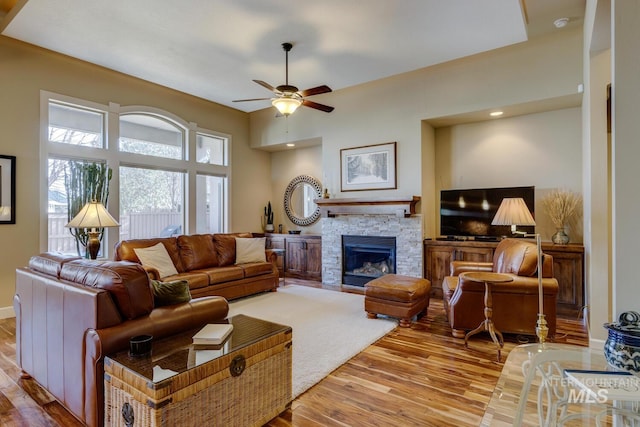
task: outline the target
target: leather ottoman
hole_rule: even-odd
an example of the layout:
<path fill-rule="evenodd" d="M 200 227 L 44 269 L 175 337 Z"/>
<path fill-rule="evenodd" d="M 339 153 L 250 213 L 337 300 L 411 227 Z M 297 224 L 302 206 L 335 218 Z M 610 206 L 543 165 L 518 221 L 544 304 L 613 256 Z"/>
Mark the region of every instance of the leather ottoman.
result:
<path fill-rule="evenodd" d="M 365 284 L 365 310 L 369 318 L 376 318 L 378 314 L 399 318 L 401 327 L 410 327 L 414 316 L 420 316 L 426 313 L 429 302 L 429 295 L 431 286 L 430 281 L 426 279 L 392 274 L 387 274 L 371 281 Z"/>

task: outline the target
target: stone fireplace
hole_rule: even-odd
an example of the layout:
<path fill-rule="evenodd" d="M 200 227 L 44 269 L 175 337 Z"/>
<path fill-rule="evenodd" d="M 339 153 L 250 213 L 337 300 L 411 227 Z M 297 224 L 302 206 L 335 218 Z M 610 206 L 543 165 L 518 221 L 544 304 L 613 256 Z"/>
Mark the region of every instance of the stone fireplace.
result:
<path fill-rule="evenodd" d="M 345 285 L 356 286 L 363 286 L 370 278 L 359 284 L 345 283 L 343 279 L 344 254 L 342 245 L 344 236 L 355 237 L 359 245 L 358 236 L 375 237 L 374 242 L 379 243 L 381 238 L 387 242 L 392 238 L 395 242 L 395 273 L 415 277 L 423 277 L 423 259 L 422 216 L 415 214 L 415 205 L 420 198 L 414 197 L 408 201 L 374 199 L 370 201 L 358 199 L 317 199 L 323 216 L 321 220 L 322 236 L 322 284 L 337 286 Z M 382 261 L 368 260 L 372 263 Z"/>

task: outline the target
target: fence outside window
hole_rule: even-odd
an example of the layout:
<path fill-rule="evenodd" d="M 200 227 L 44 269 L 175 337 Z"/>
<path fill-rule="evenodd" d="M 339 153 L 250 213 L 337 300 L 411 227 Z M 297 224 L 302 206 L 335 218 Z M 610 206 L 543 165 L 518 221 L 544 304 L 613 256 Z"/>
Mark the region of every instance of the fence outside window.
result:
<path fill-rule="evenodd" d="M 162 232 L 169 226 L 175 225 L 179 226 L 178 230 L 182 230 L 181 226 L 182 222 L 182 213 L 155 213 L 141 213 L 131 214 L 124 216 L 119 219 L 120 227 L 118 227 L 119 233 L 118 241 L 125 240 L 143 238 L 152 238 L 161 237 Z M 65 253 L 76 253 L 76 241 L 65 226 L 68 222 L 67 214 L 62 214 L 55 213 L 48 215 L 48 226 L 49 250 Z M 109 229 L 108 232 L 112 232 L 117 229 Z"/>

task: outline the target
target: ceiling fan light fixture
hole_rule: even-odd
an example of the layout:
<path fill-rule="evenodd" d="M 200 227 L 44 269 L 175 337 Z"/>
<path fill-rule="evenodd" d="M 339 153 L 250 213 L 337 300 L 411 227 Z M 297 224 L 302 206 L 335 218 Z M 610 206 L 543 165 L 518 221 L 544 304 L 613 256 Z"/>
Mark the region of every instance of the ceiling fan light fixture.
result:
<path fill-rule="evenodd" d="M 279 97 L 281 98 L 276 98 L 272 100 L 272 105 L 277 108 L 282 115 L 287 116 L 295 112 L 298 107 L 302 104 L 302 100 L 292 97 Z"/>

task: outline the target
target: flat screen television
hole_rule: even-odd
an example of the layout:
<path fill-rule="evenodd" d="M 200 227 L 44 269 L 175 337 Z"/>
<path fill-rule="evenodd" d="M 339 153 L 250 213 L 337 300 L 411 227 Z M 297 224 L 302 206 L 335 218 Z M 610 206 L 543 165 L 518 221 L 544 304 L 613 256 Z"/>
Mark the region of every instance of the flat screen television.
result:
<path fill-rule="evenodd" d="M 534 218 L 535 186 L 526 186 L 524 187 L 487 188 L 477 189 L 462 189 L 442 190 L 440 197 L 440 232 L 443 237 L 453 238 L 458 237 L 474 237 L 479 239 L 496 240 L 502 236 L 511 236 L 510 226 L 493 226 L 491 223 L 500 205 L 503 198 L 523 198 Z M 518 231 L 534 234 L 535 226 L 517 226 Z"/>

